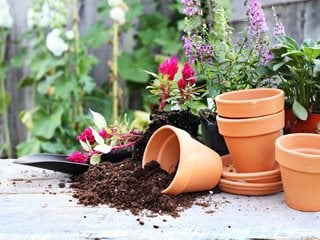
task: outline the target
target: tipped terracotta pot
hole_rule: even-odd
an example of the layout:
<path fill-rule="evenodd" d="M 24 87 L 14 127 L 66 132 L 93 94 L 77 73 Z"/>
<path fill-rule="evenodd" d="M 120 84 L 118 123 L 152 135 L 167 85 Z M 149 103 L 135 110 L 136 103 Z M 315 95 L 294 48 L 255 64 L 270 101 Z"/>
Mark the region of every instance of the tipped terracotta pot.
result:
<path fill-rule="evenodd" d="M 276 113 L 282 111 L 284 107 L 284 93 L 282 90 L 273 88 L 258 88 L 256 89 L 250 89 L 234 91 L 225 93 L 218 95 L 215 99 L 218 115 L 223 117 L 232 118 L 247 118 L 264 116 Z"/>
<path fill-rule="evenodd" d="M 275 169 L 275 140 L 280 136 L 280 132 L 284 125 L 284 111 L 266 116 L 243 119 L 230 119 L 217 116 L 217 120 L 219 131 L 224 137 L 232 159 L 238 173 L 269 171 Z"/>
<path fill-rule="evenodd" d="M 320 135 L 308 133 L 295 133 L 282 136 L 277 139 L 275 144 L 276 148 L 276 159 L 280 166 L 280 170 L 283 184 L 285 199 L 288 206 L 295 209 L 303 211 L 320 211 Z"/>
<path fill-rule="evenodd" d="M 183 192 L 189 192 L 202 191 L 211 189 L 217 185 L 220 179 L 222 172 L 222 161 L 220 156 L 213 150 L 191 137 L 186 131 L 169 125 L 165 125 L 154 132 L 148 142 L 144 153 L 142 165 L 144 165 L 153 160 L 157 161 L 161 165 L 159 166 L 170 174 L 176 171 L 174 178 L 168 187 L 161 192 L 163 193 L 176 195 Z"/>

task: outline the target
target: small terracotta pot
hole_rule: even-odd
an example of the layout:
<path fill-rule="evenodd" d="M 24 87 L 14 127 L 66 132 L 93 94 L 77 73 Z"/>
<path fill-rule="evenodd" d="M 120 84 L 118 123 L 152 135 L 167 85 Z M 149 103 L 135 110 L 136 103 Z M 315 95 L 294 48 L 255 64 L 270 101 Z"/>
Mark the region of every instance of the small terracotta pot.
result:
<path fill-rule="evenodd" d="M 275 169 L 275 148 L 274 144 L 276 139 L 280 136 L 280 132 L 284 125 L 284 111 L 282 111 L 271 115 L 253 118 L 241 119 L 230 119 L 217 116 L 217 120 L 219 131 L 224 137 L 232 159 L 238 173 L 269 171 Z"/>
<path fill-rule="evenodd" d="M 320 135 L 308 133 L 295 133 L 282 136 L 277 139 L 275 144 L 276 150 L 276 160 L 279 164 L 284 190 L 285 199 L 288 206 L 295 209 L 303 211 L 320 211 Z"/>
<path fill-rule="evenodd" d="M 176 170 L 175 177 L 168 187 L 161 192 L 163 193 L 176 195 L 183 192 L 189 192 L 202 191 L 211 189 L 217 185 L 220 179 L 222 172 L 222 161 L 220 156 L 213 150 L 191 137 L 186 131 L 169 125 L 165 125 L 154 132 L 148 142 L 144 153 L 142 165 L 154 160 L 159 163 L 161 168 L 171 174 Z"/>
<path fill-rule="evenodd" d="M 218 115 L 223 117 L 232 118 L 248 118 L 264 116 L 276 113 L 282 111 L 284 107 L 284 93 L 282 90 L 273 88 L 258 88 L 256 89 L 250 89 L 234 91 L 225 93 L 218 95 L 215 99 Z"/>
<path fill-rule="evenodd" d="M 320 114 L 310 113 L 309 112 L 308 117 L 306 121 L 303 121 L 296 118 L 293 113 L 291 108 L 289 108 L 285 110 L 285 123 L 284 132 L 285 134 L 294 133 L 317 133 L 317 124 L 320 123 Z"/>

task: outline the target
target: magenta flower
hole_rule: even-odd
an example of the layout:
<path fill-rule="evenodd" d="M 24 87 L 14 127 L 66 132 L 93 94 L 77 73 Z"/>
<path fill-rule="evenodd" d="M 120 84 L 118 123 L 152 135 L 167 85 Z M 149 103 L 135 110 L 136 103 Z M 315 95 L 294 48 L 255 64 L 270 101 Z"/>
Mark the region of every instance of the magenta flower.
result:
<path fill-rule="evenodd" d="M 159 68 L 159 72 L 163 75 L 167 75 L 169 80 L 173 80 L 175 75 L 178 71 L 179 67 L 178 64 L 178 60 L 176 56 L 174 56 L 169 59 L 167 59 L 161 64 Z"/>
<path fill-rule="evenodd" d="M 87 163 L 88 159 L 88 156 L 87 156 L 81 152 L 80 151 L 77 151 L 73 152 L 70 156 L 69 155 L 66 159 L 73 162 L 82 163 Z"/>
<path fill-rule="evenodd" d="M 93 144 L 95 141 L 94 137 L 92 133 L 92 129 L 90 128 L 86 128 L 77 138 L 77 140 L 80 140 L 84 142 L 88 141 L 91 144 Z"/>
<path fill-rule="evenodd" d="M 182 78 L 178 81 L 177 85 L 178 84 L 179 91 L 180 90 L 185 89 L 187 85 L 187 81 L 183 78 Z"/>
<path fill-rule="evenodd" d="M 112 137 L 112 135 L 108 133 L 105 129 L 102 129 L 99 133 L 99 134 L 102 138 L 107 139 L 111 137 Z"/>
<path fill-rule="evenodd" d="M 187 84 L 191 86 L 196 82 L 195 73 L 194 69 L 192 68 L 188 62 L 186 62 L 183 67 L 182 72 L 182 77 L 187 83 Z"/>
<path fill-rule="evenodd" d="M 269 30 L 268 29 L 266 24 L 265 17 L 261 4 L 260 0 L 248 0 L 247 8 L 247 12 L 249 20 L 249 28 L 250 34 L 254 36 L 258 36 L 262 33 L 264 33 Z"/>

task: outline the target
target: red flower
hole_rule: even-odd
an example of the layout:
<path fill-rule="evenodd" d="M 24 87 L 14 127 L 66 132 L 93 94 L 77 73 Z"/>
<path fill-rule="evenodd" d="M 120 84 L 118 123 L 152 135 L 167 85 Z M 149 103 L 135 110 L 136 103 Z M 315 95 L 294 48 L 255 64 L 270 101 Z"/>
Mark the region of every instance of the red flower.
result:
<path fill-rule="evenodd" d="M 77 151 L 73 152 L 70 156 L 69 155 L 66 159 L 73 162 L 83 163 L 87 163 L 88 159 L 88 156 L 84 155 L 83 153 L 79 151 Z"/>
<path fill-rule="evenodd" d="M 161 64 L 159 68 L 159 72 L 164 75 L 167 75 L 169 80 L 173 80 L 175 75 L 178 71 L 179 67 L 178 66 L 178 61 L 176 56 L 174 56 L 169 59 L 167 59 Z"/>
<path fill-rule="evenodd" d="M 186 62 L 183 67 L 182 71 L 182 75 L 183 79 L 185 79 L 187 81 L 188 85 L 192 86 L 196 81 L 196 78 L 194 77 L 195 73 L 194 69 L 192 68 L 188 62 Z"/>
<path fill-rule="evenodd" d="M 187 81 L 183 78 L 182 78 L 178 81 L 178 85 L 179 89 L 185 89 L 185 88 L 187 85 Z"/>
<path fill-rule="evenodd" d="M 99 134 L 102 138 L 107 139 L 111 137 L 112 135 L 108 133 L 105 129 L 102 129 L 99 133 Z"/>
<path fill-rule="evenodd" d="M 80 141 L 86 142 L 86 140 L 91 144 L 93 144 L 95 141 L 94 137 L 92 133 L 92 129 L 90 128 L 86 128 L 77 138 L 77 140 L 82 140 Z"/>

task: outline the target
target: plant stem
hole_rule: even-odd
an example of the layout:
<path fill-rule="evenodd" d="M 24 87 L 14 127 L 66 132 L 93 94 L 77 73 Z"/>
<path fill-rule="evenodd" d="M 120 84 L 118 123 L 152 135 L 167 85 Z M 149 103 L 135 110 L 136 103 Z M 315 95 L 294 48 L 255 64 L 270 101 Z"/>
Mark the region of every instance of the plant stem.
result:
<path fill-rule="evenodd" d="M 76 61 L 78 61 L 78 56 L 80 55 L 80 50 L 81 52 L 80 45 L 80 40 L 79 23 L 78 4 L 78 0 L 73 0 L 72 4 L 73 6 L 73 18 L 72 27 L 74 34 L 74 43 L 76 59 L 77 59 Z M 82 92 L 81 93 L 80 91 L 79 96 L 75 96 L 76 104 L 76 108 L 74 112 L 74 118 L 80 117 L 78 118 L 81 119 L 82 119 L 83 113 L 83 108 L 81 100 Z M 80 77 L 80 69 L 79 64 L 80 63 L 76 62 L 75 65 L 76 76 L 78 80 Z"/>
<path fill-rule="evenodd" d="M 0 80 L 0 87 L 1 91 L 0 95 L 1 97 L 1 101 L 3 112 L 3 118 L 5 141 L 7 157 L 10 158 L 12 157 L 11 144 L 10 131 L 9 127 L 8 110 L 8 98 L 7 100 L 5 77 L 1 77 Z M 4 43 L 1 45 L 0 60 L 0 66 L 4 64 L 6 47 L 6 38 L 5 36 L 0 40 Z"/>
<path fill-rule="evenodd" d="M 119 115 L 118 111 L 119 99 L 119 90 L 118 71 L 118 54 L 119 50 L 118 41 L 119 26 L 118 23 L 114 23 L 113 26 L 113 51 L 112 70 L 112 86 L 113 106 L 113 119 L 114 121 L 118 119 L 118 115 Z"/>

